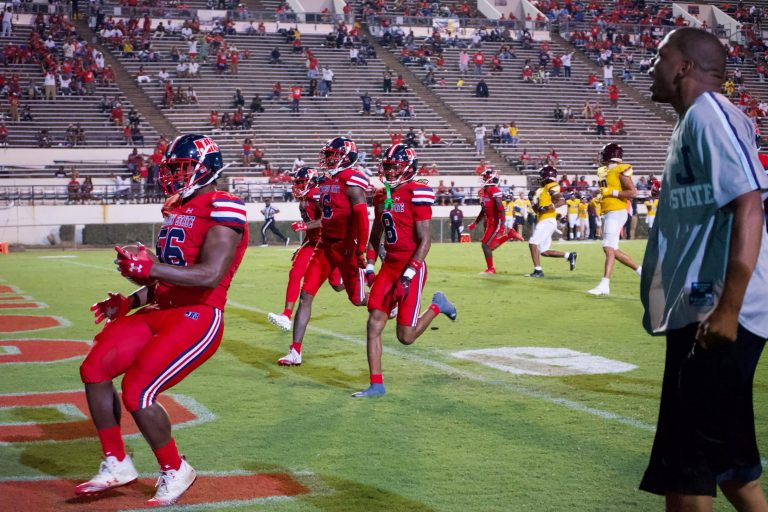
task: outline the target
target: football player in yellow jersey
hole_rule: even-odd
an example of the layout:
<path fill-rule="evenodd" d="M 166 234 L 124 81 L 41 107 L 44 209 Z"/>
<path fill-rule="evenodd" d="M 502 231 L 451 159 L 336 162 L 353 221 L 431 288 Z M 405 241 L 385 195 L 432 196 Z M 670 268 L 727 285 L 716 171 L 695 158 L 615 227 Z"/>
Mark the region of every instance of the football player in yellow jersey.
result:
<path fill-rule="evenodd" d="M 573 240 L 577 238 L 578 217 L 579 207 L 581 202 L 577 195 L 574 193 L 570 198 L 566 200 L 567 210 L 568 239 Z"/>
<path fill-rule="evenodd" d="M 578 238 L 584 240 L 588 237 L 588 218 L 589 200 L 587 196 L 583 195 L 578 206 Z"/>
<path fill-rule="evenodd" d="M 599 192 L 595 191 L 593 196 L 590 200 L 590 205 L 594 210 L 595 213 L 594 218 L 594 228 L 590 223 L 590 238 L 596 240 L 601 238 L 602 214 L 600 203 Z"/>
<path fill-rule="evenodd" d="M 514 227 L 514 197 L 510 193 L 503 202 L 505 210 L 505 228 L 510 229 Z"/>
<path fill-rule="evenodd" d="M 593 295 L 610 295 L 610 279 L 616 259 L 640 275 L 641 267 L 633 261 L 630 256 L 618 249 L 620 234 L 628 218 L 629 201 L 636 197 L 637 193 L 635 186 L 632 180 L 632 166 L 623 162 L 623 149 L 617 143 L 609 143 L 602 148 L 600 156 L 602 166 L 597 169 L 601 197 L 600 206 L 604 216 L 603 239 L 603 248 L 605 255 L 604 275 L 598 286 L 587 292 Z"/>
<path fill-rule="evenodd" d="M 534 271 L 526 276 L 531 277 L 545 277 L 540 262 L 540 256 L 560 258 L 564 258 L 569 262 L 570 270 L 574 270 L 577 252 L 566 252 L 550 250 L 552 235 L 557 228 L 556 209 L 565 203 L 557 181 L 557 169 L 551 166 L 543 166 L 539 172 L 540 188 L 536 190 L 532 208 L 537 214 L 537 220 L 535 229 L 529 240 L 529 247 L 534 267 Z"/>
<path fill-rule="evenodd" d="M 653 226 L 659 201 L 658 198 L 660 190 L 658 184 L 655 182 L 651 189 L 650 194 L 650 198 L 644 203 L 647 209 L 646 222 L 650 234 L 650 230 Z"/>
<path fill-rule="evenodd" d="M 524 225 L 529 212 L 531 209 L 531 201 L 526 196 L 525 192 L 520 192 L 518 198 L 514 200 L 514 219 L 515 219 L 513 227 L 518 233 L 523 234 L 523 225 Z"/>

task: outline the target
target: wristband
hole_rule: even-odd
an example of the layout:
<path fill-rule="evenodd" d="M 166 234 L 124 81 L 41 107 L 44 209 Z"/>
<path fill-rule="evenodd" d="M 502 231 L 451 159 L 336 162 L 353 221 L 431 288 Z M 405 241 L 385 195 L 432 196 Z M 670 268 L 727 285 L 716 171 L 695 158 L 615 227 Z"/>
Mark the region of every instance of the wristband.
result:
<path fill-rule="evenodd" d="M 418 271 L 422 268 L 423 262 L 413 259 L 409 263 L 406 269 L 403 274 L 403 277 L 410 279 L 412 279 Z"/>
<path fill-rule="evenodd" d="M 369 264 L 366 265 L 365 272 L 368 273 L 375 272 L 375 267 L 374 265 L 369 263 Z"/>
<path fill-rule="evenodd" d="M 612 196 L 615 197 L 619 197 L 619 191 L 615 189 L 613 190 L 612 191 Z"/>
<path fill-rule="evenodd" d="M 410 267 L 407 267 L 403 274 L 403 277 L 409 280 L 410 280 L 415 276 L 416 272 L 416 270 L 415 270 Z"/>

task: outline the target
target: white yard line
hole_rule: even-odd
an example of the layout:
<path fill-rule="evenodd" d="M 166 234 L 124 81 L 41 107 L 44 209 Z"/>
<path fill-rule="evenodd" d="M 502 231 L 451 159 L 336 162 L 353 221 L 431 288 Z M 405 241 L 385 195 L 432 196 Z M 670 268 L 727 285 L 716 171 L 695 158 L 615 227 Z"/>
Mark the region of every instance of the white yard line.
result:
<path fill-rule="evenodd" d="M 563 406 L 569 409 L 589 414 L 605 420 L 620 423 L 640 430 L 655 432 L 655 426 L 636 419 L 588 406 L 572 400 L 551 395 L 545 392 L 489 378 L 477 373 L 457 368 L 448 364 L 411 353 L 399 348 L 388 346 L 384 346 L 383 351 L 409 361 L 425 366 L 429 366 L 450 375 L 473 381 L 498 387 L 517 394 L 543 400 L 547 402 Z M 360 338 L 340 333 L 309 324 L 308 330 L 357 345 L 366 346 L 366 341 Z M 229 300 L 228 304 L 233 307 L 263 314 L 267 314 L 266 310 Z"/>

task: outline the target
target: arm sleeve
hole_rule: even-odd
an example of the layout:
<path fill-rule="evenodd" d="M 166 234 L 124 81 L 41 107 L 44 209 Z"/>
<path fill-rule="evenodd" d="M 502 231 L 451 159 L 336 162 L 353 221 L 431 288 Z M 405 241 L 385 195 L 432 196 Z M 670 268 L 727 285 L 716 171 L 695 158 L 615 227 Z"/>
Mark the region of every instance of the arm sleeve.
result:
<path fill-rule="evenodd" d="M 361 252 L 365 251 L 368 243 L 369 233 L 369 226 L 367 206 L 365 203 L 360 203 L 353 206 L 353 216 L 355 220 L 357 243 L 357 250 Z"/>
<path fill-rule="evenodd" d="M 758 158 L 753 125 L 749 119 L 736 109 L 723 104 L 717 94 L 706 93 L 707 108 L 695 108 L 689 121 L 691 123 L 682 157 L 688 171 L 696 178 L 696 171 L 711 174 L 702 177 L 705 182 L 711 180 L 714 200 L 719 208 L 725 206 L 735 198 L 754 190 L 768 190 L 768 180 Z"/>
<path fill-rule="evenodd" d="M 241 228 L 247 225 L 247 217 L 246 208 L 243 202 L 239 199 L 233 196 L 219 197 L 215 198 L 212 204 L 212 209 L 209 217 L 215 222 L 222 225 Z"/>

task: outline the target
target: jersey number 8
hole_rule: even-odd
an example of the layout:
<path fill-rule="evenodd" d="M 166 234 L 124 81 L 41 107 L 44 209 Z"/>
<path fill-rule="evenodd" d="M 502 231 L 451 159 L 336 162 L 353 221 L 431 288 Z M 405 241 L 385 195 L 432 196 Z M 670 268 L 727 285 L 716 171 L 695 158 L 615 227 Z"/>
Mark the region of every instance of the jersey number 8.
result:
<path fill-rule="evenodd" d="M 382 215 L 382 224 L 384 229 L 385 239 L 386 244 L 392 244 L 396 243 L 397 239 L 397 235 L 394 218 L 390 212 L 384 212 Z"/>

